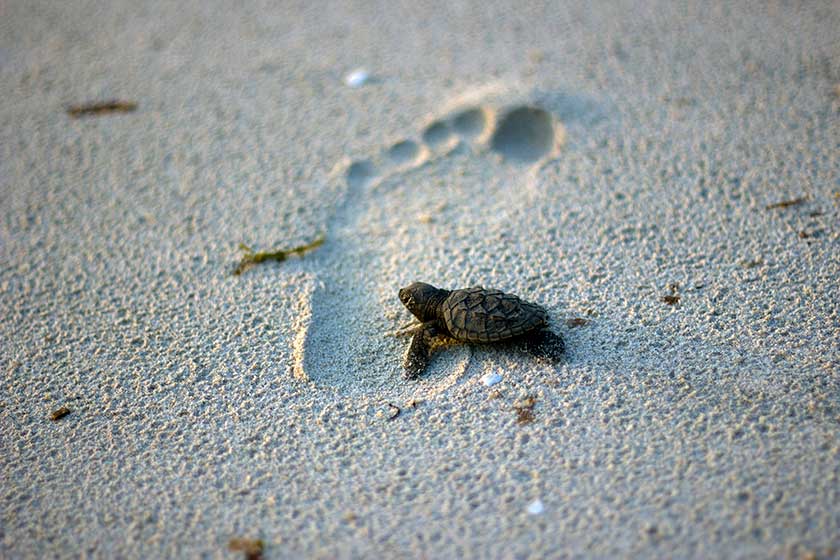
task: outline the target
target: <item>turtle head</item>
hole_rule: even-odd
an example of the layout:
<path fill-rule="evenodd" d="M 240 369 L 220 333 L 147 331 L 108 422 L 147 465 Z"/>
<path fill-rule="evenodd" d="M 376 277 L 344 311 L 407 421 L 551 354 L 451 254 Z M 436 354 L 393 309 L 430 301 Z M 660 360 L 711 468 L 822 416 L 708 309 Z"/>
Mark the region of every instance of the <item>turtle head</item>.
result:
<path fill-rule="evenodd" d="M 423 323 L 437 319 L 438 305 L 447 297 L 448 292 L 422 282 L 415 282 L 410 285 L 399 290 L 399 297 L 404 306 Z"/>

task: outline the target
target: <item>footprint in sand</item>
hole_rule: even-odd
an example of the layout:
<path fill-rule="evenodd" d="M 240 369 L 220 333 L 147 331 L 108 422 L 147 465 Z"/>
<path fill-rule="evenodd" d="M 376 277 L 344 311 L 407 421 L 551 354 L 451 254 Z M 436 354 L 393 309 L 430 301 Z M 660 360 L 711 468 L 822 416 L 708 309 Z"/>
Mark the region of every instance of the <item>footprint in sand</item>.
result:
<path fill-rule="evenodd" d="M 384 148 L 380 153 L 339 166 L 333 176 L 345 183 L 345 195 L 328 224 L 327 243 L 310 257 L 318 278 L 310 300 L 310 313 L 303 315 L 295 344 L 295 377 L 342 391 L 369 392 L 403 384 L 401 363 L 409 339 L 388 335 L 410 318 L 397 299 L 397 289 L 417 279 L 452 287 L 478 283 L 482 271 L 470 259 L 477 234 L 489 225 L 500 224 L 534 204 L 536 176 L 542 163 L 556 155 L 563 140 L 563 127 L 551 113 L 525 100 L 527 96 L 481 93 L 454 101 L 443 115 L 426 124 L 418 133 Z M 468 347 L 458 346 L 436 355 L 427 374 L 418 383 L 430 392 L 438 392 L 455 383 L 465 370 L 470 356 Z"/>

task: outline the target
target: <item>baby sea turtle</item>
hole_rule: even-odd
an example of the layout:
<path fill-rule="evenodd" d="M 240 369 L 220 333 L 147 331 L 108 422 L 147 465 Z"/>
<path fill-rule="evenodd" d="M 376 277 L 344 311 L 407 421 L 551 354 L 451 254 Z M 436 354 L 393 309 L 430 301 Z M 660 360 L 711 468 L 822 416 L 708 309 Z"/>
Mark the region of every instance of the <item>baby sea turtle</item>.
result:
<path fill-rule="evenodd" d="M 399 291 L 400 299 L 407 309 L 423 323 L 413 338 L 404 361 L 406 379 L 414 379 L 426 369 L 430 356 L 431 345 L 435 338 L 442 336 L 469 343 L 491 343 L 508 341 L 539 358 L 555 362 L 561 360 L 564 350 L 563 338 L 548 329 L 548 314 L 542 307 L 498 290 L 475 287 L 450 291 L 419 282 L 415 282 Z"/>

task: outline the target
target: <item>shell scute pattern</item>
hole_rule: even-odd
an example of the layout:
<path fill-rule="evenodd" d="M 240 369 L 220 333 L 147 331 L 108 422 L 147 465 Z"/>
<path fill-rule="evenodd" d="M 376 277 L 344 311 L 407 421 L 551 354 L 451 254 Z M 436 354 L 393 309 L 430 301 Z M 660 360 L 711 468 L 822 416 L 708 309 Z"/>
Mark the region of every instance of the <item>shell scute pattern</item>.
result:
<path fill-rule="evenodd" d="M 480 287 L 454 291 L 444 303 L 443 318 L 447 328 L 454 337 L 462 340 L 476 342 L 493 342 L 514 337 L 543 326 L 547 325 L 547 313 L 542 307 L 522 300 L 516 296 L 496 290 L 486 290 Z"/>

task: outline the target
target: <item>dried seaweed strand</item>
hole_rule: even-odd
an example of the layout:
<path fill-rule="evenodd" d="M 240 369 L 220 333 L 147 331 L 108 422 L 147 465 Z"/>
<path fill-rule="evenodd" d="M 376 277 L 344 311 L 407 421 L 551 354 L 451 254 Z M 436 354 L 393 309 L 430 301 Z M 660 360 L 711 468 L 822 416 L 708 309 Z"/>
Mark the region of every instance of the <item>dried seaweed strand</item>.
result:
<path fill-rule="evenodd" d="M 799 205 L 807 201 L 807 197 L 800 197 L 790 200 L 786 200 L 782 201 L 766 206 L 767 211 L 768 210 L 780 208 L 786 208 Z"/>
<path fill-rule="evenodd" d="M 253 266 L 260 263 L 271 260 L 279 262 L 283 262 L 289 257 L 293 255 L 301 256 L 310 251 L 322 245 L 326 238 L 322 235 L 310 243 L 290 249 L 283 250 L 256 252 L 246 245 L 242 244 L 239 246 L 245 253 L 240 262 L 234 270 L 232 274 L 238 276 Z"/>
<path fill-rule="evenodd" d="M 132 112 L 137 109 L 138 104 L 133 102 L 115 100 L 72 106 L 67 108 L 67 114 L 74 118 L 78 118 L 86 116 L 98 116 L 110 113 L 123 112 Z"/>

